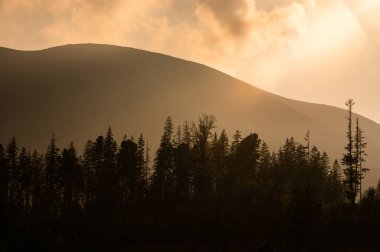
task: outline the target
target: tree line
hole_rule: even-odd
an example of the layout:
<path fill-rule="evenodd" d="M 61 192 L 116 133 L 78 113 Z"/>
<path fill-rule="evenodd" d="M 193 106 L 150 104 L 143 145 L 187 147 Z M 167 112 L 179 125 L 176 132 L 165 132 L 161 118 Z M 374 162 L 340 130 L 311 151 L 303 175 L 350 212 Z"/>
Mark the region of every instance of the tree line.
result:
<path fill-rule="evenodd" d="M 254 132 L 244 137 L 237 130 L 231 139 L 224 130 L 216 132 L 215 116 L 203 114 L 194 122 L 175 127 L 170 117 L 166 119 L 160 144 L 152 160 L 150 160 L 148 145 L 142 134 L 137 140 L 125 136 L 119 145 L 114 138 L 110 127 L 105 135 L 87 142 L 82 154 L 78 155 L 73 143 L 61 150 L 57 147 L 55 135 L 52 137 L 45 153 L 31 152 L 17 146 L 15 137 L 11 139 L 7 146 L 0 146 L 0 250 L 17 250 L 26 248 L 63 250 L 102 249 L 141 251 L 154 249 L 159 251 L 178 250 L 191 251 L 225 250 L 270 251 L 316 251 L 328 248 L 376 247 L 376 229 L 380 223 L 380 186 L 366 190 L 362 196 L 362 178 L 368 169 L 364 167 L 365 146 L 363 133 L 358 122 L 354 128 L 352 110 L 353 100 L 347 102 L 348 108 L 348 123 L 346 152 L 341 161 L 330 162 L 329 156 L 310 143 L 310 132 L 306 134 L 303 144 L 296 142 L 294 138 L 287 138 L 278 151 L 271 151 L 266 143 Z"/>

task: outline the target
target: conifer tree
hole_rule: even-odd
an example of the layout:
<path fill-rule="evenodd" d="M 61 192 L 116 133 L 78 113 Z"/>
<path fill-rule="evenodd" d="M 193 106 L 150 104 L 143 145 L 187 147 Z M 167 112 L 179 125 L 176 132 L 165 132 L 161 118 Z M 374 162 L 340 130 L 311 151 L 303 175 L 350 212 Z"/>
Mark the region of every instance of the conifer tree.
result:
<path fill-rule="evenodd" d="M 20 175 L 19 180 L 19 191 L 18 193 L 19 201 L 18 203 L 22 212 L 20 214 L 25 217 L 27 216 L 30 208 L 31 190 L 31 159 L 30 155 L 25 148 L 22 148 L 22 149 L 19 156 L 19 171 Z"/>
<path fill-rule="evenodd" d="M 233 138 L 231 146 L 231 155 L 235 155 L 239 144 L 242 139 L 241 132 L 240 130 L 236 130 L 234 135 Z"/>
<path fill-rule="evenodd" d="M 76 151 L 73 143 L 71 141 L 69 148 L 62 151 L 62 161 L 60 175 L 61 186 L 62 196 L 63 197 L 62 202 L 62 211 L 69 212 L 79 205 L 80 199 L 80 193 L 82 189 L 83 181 L 82 171 Z"/>
<path fill-rule="evenodd" d="M 354 138 L 352 122 L 352 108 L 355 103 L 351 98 L 346 102 L 347 110 L 347 120 L 348 124 L 346 133 L 347 143 L 345 148 L 346 152 L 343 156 L 342 160 L 342 164 L 346 167 L 344 169 L 345 179 L 344 181 L 345 185 L 346 199 L 353 205 L 355 204 L 358 191 L 357 192 L 359 181 L 359 177 L 355 167 L 356 162 L 356 158 L 354 154 Z"/>
<path fill-rule="evenodd" d="M 310 165 L 310 131 L 308 130 L 306 134 L 304 139 L 306 143 L 305 150 L 306 150 L 307 160 L 308 165 Z"/>
<path fill-rule="evenodd" d="M 191 163 L 190 150 L 188 146 L 182 141 L 174 150 L 174 164 L 175 190 L 176 196 L 179 201 L 185 200 L 189 198 L 190 190 L 190 171 Z"/>
<path fill-rule="evenodd" d="M 236 183 L 246 182 L 246 180 L 251 181 L 255 179 L 257 172 L 259 164 L 260 152 L 259 153 L 261 140 L 259 139 L 257 134 L 250 134 L 241 141 L 238 146 L 234 159 L 234 166 L 236 167 L 234 176 Z"/>
<path fill-rule="evenodd" d="M 258 163 L 259 161 L 258 168 L 258 175 L 261 179 L 266 178 L 267 175 L 269 171 L 271 164 L 271 152 L 270 154 L 269 148 L 265 141 L 262 141 L 261 148 L 260 146 L 260 151 L 259 155 L 260 157 Z"/>
<path fill-rule="evenodd" d="M 46 185 L 45 189 L 45 193 L 44 201 L 45 199 L 46 212 L 48 216 L 54 217 L 57 215 L 58 211 L 59 197 L 60 195 L 58 191 L 58 187 L 59 183 L 58 178 L 58 172 L 60 168 L 60 162 L 61 156 L 60 156 L 58 147 L 56 145 L 56 139 L 54 135 L 53 135 L 47 148 L 47 151 L 45 155 L 45 164 L 46 162 L 45 177 L 44 175 L 46 181 L 45 184 Z"/>
<path fill-rule="evenodd" d="M 31 159 L 31 167 L 32 173 L 31 171 L 32 181 L 32 204 L 34 212 L 34 214 L 38 216 L 38 220 L 42 217 L 43 211 L 42 207 L 43 201 L 43 187 L 47 186 L 45 185 L 46 180 L 44 177 L 45 172 L 44 169 L 44 157 L 35 150 L 32 154 Z"/>
<path fill-rule="evenodd" d="M 137 189 L 136 187 L 137 193 L 137 197 L 141 199 L 143 197 L 147 187 L 146 174 L 144 173 L 148 172 L 146 170 L 145 149 L 145 141 L 143 135 L 141 134 L 138 140 L 137 147 L 136 156 L 137 180 Z"/>
<path fill-rule="evenodd" d="M 8 187 L 9 183 L 8 178 L 9 180 L 9 171 L 6 162 L 6 157 L 4 148 L 0 143 L 0 223 L 5 217 L 7 205 Z"/>
<path fill-rule="evenodd" d="M 194 141 L 194 145 L 193 149 L 198 157 L 194 166 L 195 167 L 194 178 L 194 183 L 196 192 L 200 195 L 208 192 L 212 185 L 212 175 L 210 169 L 208 169 L 208 163 L 210 159 L 209 144 L 209 140 L 212 135 L 212 131 L 215 127 L 215 118 L 212 114 L 211 116 L 204 113 L 198 119 L 197 124 L 193 123 L 192 129 Z"/>
<path fill-rule="evenodd" d="M 172 136 L 173 138 L 173 126 L 172 121 L 170 115 L 166 120 L 164 128 L 164 132 L 161 138 L 161 142 L 156 154 L 154 168 L 153 181 L 153 185 L 152 185 L 156 198 L 160 200 L 165 199 L 170 199 L 172 195 L 174 184 L 174 177 L 173 172 L 174 168 L 173 149 Z"/>
<path fill-rule="evenodd" d="M 332 202 L 335 203 L 340 201 L 343 195 L 342 179 L 341 176 L 341 168 L 339 164 L 338 160 L 335 160 L 330 172 L 329 177 L 329 182 L 331 190 L 330 195 L 332 199 Z"/>
<path fill-rule="evenodd" d="M 365 173 L 369 171 L 369 169 L 362 166 L 365 161 L 365 156 L 367 155 L 365 151 L 367 144 L 364 140 L 365 139 L 364 135 L 364 131 L 360 128 L 359 123 L 359 118 L 357 118 L 356 123 L 354 146 L 355 166 L 356 173 L 358 174 L 358 185 L 357 185 L 359 193 L 359 201 L 361 201 L 362 195 L 362 181 L 364 178 Z"/>
<path fill-rule="evenodd" d="M 7 168 L 9 176 L 8 179 L 8 188 L 9 192 L 8 197 L 8 203 L 7 203 L 9 214 L 13 214 L 15 209 L 16 201 L 16 195 L 18 187 L 18 179 L 19 175 L 18 164 L 18 149 L 15 137 L 13 137 L 10 141 L 7 147 L 6 157 L 7 163 Z"/>
<path fill-rule="evenodd" d="M 146 144 L 145 159 L 144 176 L 144 188 L 145 198 L 147 198 L 149 189 L 150 181 L 149 181 L 151 173 L 150 175 L 150 148 L 148 140 Z"/>
<path fill-rule="evenodd" d="M 228 137 L 226 131 L 223 129 L 217 140 L 216 145 L 214 148 L 214 161 L 216 164 L 216 179 L 216 189 L 218 190 L 222 190 L 226 183 L 228 174 L 229 174 L 228 165 L 228 159 L 230 152 L 229 138 Z"/>
<path fill-rule="evenodd" d="M 87 206 L 93 203 L 95 199 L 96 189 L 96 164 L 94 155 L 94 150 L 95 144 L 90 140 L 86 142 L 85 148 L 83 154 L 83 165 L 82 170 L 83 168 L 84 184 L 84 192 L 85 202 Z"/>
<path fill-rule="evenodd" d="M 131 139 L 123 140 L 121 144 L 117 159 L 118 161 L 119 179 L 121 182 L 121 195 L 123 203 L 135 203 L 139 197 L 142 192 L 141 183 L 142 176 L 141 163 L 138 167 L 138 145 Z M 143 152 L 142 155 L 143 158 Z"/>

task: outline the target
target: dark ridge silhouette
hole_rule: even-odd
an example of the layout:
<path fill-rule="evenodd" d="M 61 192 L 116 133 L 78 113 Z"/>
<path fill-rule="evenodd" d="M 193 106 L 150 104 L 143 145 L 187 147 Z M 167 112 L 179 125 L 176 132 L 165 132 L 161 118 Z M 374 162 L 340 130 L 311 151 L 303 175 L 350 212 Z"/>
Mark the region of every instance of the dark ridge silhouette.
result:
<path fill-rule="evenodd" d="M 345 135 L 345 114 L 344 110 L 329 106 L 302 102 L 287 99 L 264 91 L 204 65 L 160 54 L 129 48 L 105 45 L 81 44 L 61 46 L 37 51 L 22 51 L 0 48 L 0 111 L 2 118 L 0 125 L 0 142 L 8 142 L 10 136 L 16 135 L 20 143 L 30 148 L 45 149 L 45 144 L 53 133 L 57 136 L 59 145 L 66 145 L 72 140 L 78 143 L 82 143 L 91 136 L 98 135 L 103 131 L 105 125 L 114 125 L 115 136 L 121 138 L 124 134 L 137 136 L 142 131 L 153 147 L 157 147 L 160 134 L 159 126 L 165 116 L 170 115 L 179 123 L 187 119 L 193 120 L 203 112 L 213 114 L 218 118 L 217 125 L 223 125 L 227 131 L 232 132 L 238 128 L 245 134 L 254 131 L 265 139 L 271 148 L 276 149 L 280 146 L 286 136 L 293 136 L 301 142 L 309 129 L 312 144 L 322 146 L 334 158 L 340 158 L 344 151 Z M 380 152 L 380 125 L 360 116 L 362 128 L 366 134 L 368 159 L 366 165 L 372 169 L 364 183 L 374 185 L 380 175 L 373 158 Z"/>

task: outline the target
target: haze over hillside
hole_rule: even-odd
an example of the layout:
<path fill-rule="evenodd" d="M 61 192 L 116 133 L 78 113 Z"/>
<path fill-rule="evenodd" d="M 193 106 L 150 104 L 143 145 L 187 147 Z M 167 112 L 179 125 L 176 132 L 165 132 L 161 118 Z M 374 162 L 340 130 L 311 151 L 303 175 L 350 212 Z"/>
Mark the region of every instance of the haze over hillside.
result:
<path fill-rule="evenodd" d="M 344 110 L 329 106 L 295 101 L 271 94 L 206 66 L 160 54 L 128 48 L 104 45 L 81 44 L 57 47 L 39 51 L 17 51 L 0 47 L 0 111 L 2 118 L 0 125 L 0 142 L 6 144 L 11 136 L 16 136 L 20 144 L 32 148 L 45 149 L 52 134 L 56 135 L 62 147 L 68 145 L 72 139 L 78 149 L 82 150 L 86 141 L 106 132 L 107 126 L 111 126 L 117 139 L 121 139 L 124 134 L 137 136 L 142 132 L 154 150 L 160 140 L 164 119 L 170 114 L 176 124 L 181 124 L 186 120 L 196 120 L 199 115 L 204 112 L 215 115 L 219 133 L 224 127 L 231 138 L 237 128 L 245 134 L 255 132 L 270 145 L 271 149 L 277 149 L 284 141 L 286 137 L 294 136 L 297 141 L 302 141 L 307 131 L 310 130 L 312 144 L 326 150 L 332 159 L 340 158 L 344 150 L 346 123 Z M 360 117 L 361 125 L 366 135 L 368 159 L 367 166 L 372 170 L 367 176 L 367 184 L 374 184 L 380 176 L 380 171 L 376 165 L 376 154 L 380 152 L 380 125 L 368 119 Z"/>

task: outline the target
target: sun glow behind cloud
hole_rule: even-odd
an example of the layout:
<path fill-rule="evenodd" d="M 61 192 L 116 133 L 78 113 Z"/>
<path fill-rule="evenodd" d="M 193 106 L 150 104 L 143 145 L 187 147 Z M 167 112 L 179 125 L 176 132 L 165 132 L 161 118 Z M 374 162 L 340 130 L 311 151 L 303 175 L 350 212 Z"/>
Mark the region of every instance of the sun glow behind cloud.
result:
<path fill-rule="evenodd" d="M 352 97 L 358 100 L 358 110 L 380 122 L 380 116 L 374 108 L 379 107 L 373 94 L 379 91 L 380 74 L 376 72 L 380 65 L 380 61 L 377 56 L 380 52 L 380 20 L 377 15 L 380 11 L 380 0 L 191 0 L 80 0 L 0 0 L 0 46 L 22 49 L 39 49 L 62 44 L 90 42 L 114 44 L 161 52 L 207 64 L 267 90 L 289 97 L 341 106 L 347 97 Z"/>

